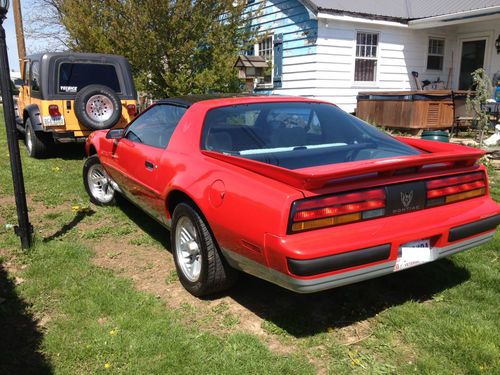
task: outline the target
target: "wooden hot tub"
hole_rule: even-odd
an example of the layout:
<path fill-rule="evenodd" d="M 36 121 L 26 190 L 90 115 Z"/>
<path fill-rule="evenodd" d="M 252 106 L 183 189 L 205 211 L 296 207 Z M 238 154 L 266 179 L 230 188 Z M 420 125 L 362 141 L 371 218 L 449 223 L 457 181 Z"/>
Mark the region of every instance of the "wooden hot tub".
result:
<path fill-rule="evenodd" d="M 465 101 L 466 93 L 462 91 L 440 90 L 423 90 L 421 91 L 370 92 L 359 92 L 357 99 L 357 105 L 356 116 L 372 124 L 394 128 L 407 129 L 445 129 L 453 126 L 455 116 L 454 112 L 455 100 Z"/>

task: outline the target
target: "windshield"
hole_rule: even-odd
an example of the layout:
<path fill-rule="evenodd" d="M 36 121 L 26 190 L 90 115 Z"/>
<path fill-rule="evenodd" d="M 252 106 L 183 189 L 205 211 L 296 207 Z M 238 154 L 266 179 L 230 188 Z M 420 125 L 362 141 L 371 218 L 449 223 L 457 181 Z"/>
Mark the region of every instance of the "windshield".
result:
<path fill-rule="evenodd" d="M 330 104 L 309 102 L 278 102 L 221 107 L 208 111 L 205 121 L 202 138 L 202 149 L 220 152 L 279 166 L 289 169 L 296 169 L 330 164 L 398 156 L 420 154 L 417 150 L 393 138 L 372 126 Z"/>

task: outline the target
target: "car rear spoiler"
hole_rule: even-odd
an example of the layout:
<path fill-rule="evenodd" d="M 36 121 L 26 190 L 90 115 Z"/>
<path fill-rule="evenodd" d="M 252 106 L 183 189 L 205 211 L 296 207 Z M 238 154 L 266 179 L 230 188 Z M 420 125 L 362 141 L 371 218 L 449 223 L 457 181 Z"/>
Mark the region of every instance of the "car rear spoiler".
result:
<path fill-rule="evenodd" d="M 374 173 L 390 176 L 404 170 L 413 169 L 414 173 L 425 168 L 451 169 L 472 166 L 486 153 L 482 150 L 453 144 L 409 138 L 397 137 L 401 141 L 422 151 L 420 155 L 405 156 L 350 162 L 291 170 L 257 161 L 236 156 L 229 155 L 218 152 L 203 150 L 204 155 L 229 163 L 300 189 L 311 190 L 320 188 L 334 180 Z"/>

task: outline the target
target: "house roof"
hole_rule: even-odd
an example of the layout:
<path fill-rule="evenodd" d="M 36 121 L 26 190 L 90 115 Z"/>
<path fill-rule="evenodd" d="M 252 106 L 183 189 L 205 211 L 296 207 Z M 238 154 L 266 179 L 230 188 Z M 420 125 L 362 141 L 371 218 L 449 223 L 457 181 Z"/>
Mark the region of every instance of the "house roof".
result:
<path fill-rule="evenodd" d="M 239 58 L 235 64 L 235 67 L 246 67 L 263 68 L 267 68 L 268 64 L 265 59 L 261 56 L 249 55 L 241 55 L 237 57 Z"/>
<path fill-rule="evenodd" d="M 500 6 L 500 0 L 375 0 L 306 0 L 305 2 L 311 5 L 315 11 L 321 12 L 348 13 L 399 19 L 411 20 L 451 14 Z"/>

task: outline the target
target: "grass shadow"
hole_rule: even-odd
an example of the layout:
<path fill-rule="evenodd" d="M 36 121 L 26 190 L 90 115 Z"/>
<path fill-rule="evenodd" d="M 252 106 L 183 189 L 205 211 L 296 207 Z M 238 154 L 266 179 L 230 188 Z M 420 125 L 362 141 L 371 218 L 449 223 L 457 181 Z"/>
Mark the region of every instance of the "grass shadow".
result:
<path fill-rule="evenodd" d="M 43 335 L 38 329 L 36 320 L 29 314 L 27 305 L 17 294 L 13 282 L 9 279 L 6 271 L 0 262 L 0 372 L 2 374 L 51 374 L 53 371 L 50 363 L 39 350 Z"/>
<path fill-rule="evenodd" d="M 95 214 L 95 211 L 91 209 L 82 210 L 77 212 L 75 216 L 69 223 L 65 224 L 58 230 L 50 236 L 43 238 L 42 242 L 46 243 L 55 239 L 63 236 L 69 231 L 78 225 L 84 218 L 89 217 Z"/>
<path fill-rule="evenodd" d="M 371 280 L 318 293 L 301 295 L 284 289 L 251 276 L 244 275 L 233 289 L 228 291 L 227 295 L 263 319 L 271 322 L 287 333 L 295 337 L 305 337 L 324 332 L 334 328 L 341 328 L 373 317 L 391 307 L 401 305 L 409 301 L 423 302 L 431 299 L 433 295 L 460 284 L 471 278 L 467 269 L 457 266 L 448 259 L 443 259 L 436 262 Z"/>
<path fill-rule="evenodd" d="M 171 253 L 170 238 L 170 233 L 167 229 L 146 213 L 128 200 L 117 194 L 117 205 L 127 217 L 145 232 L 169 251 Z"/>

